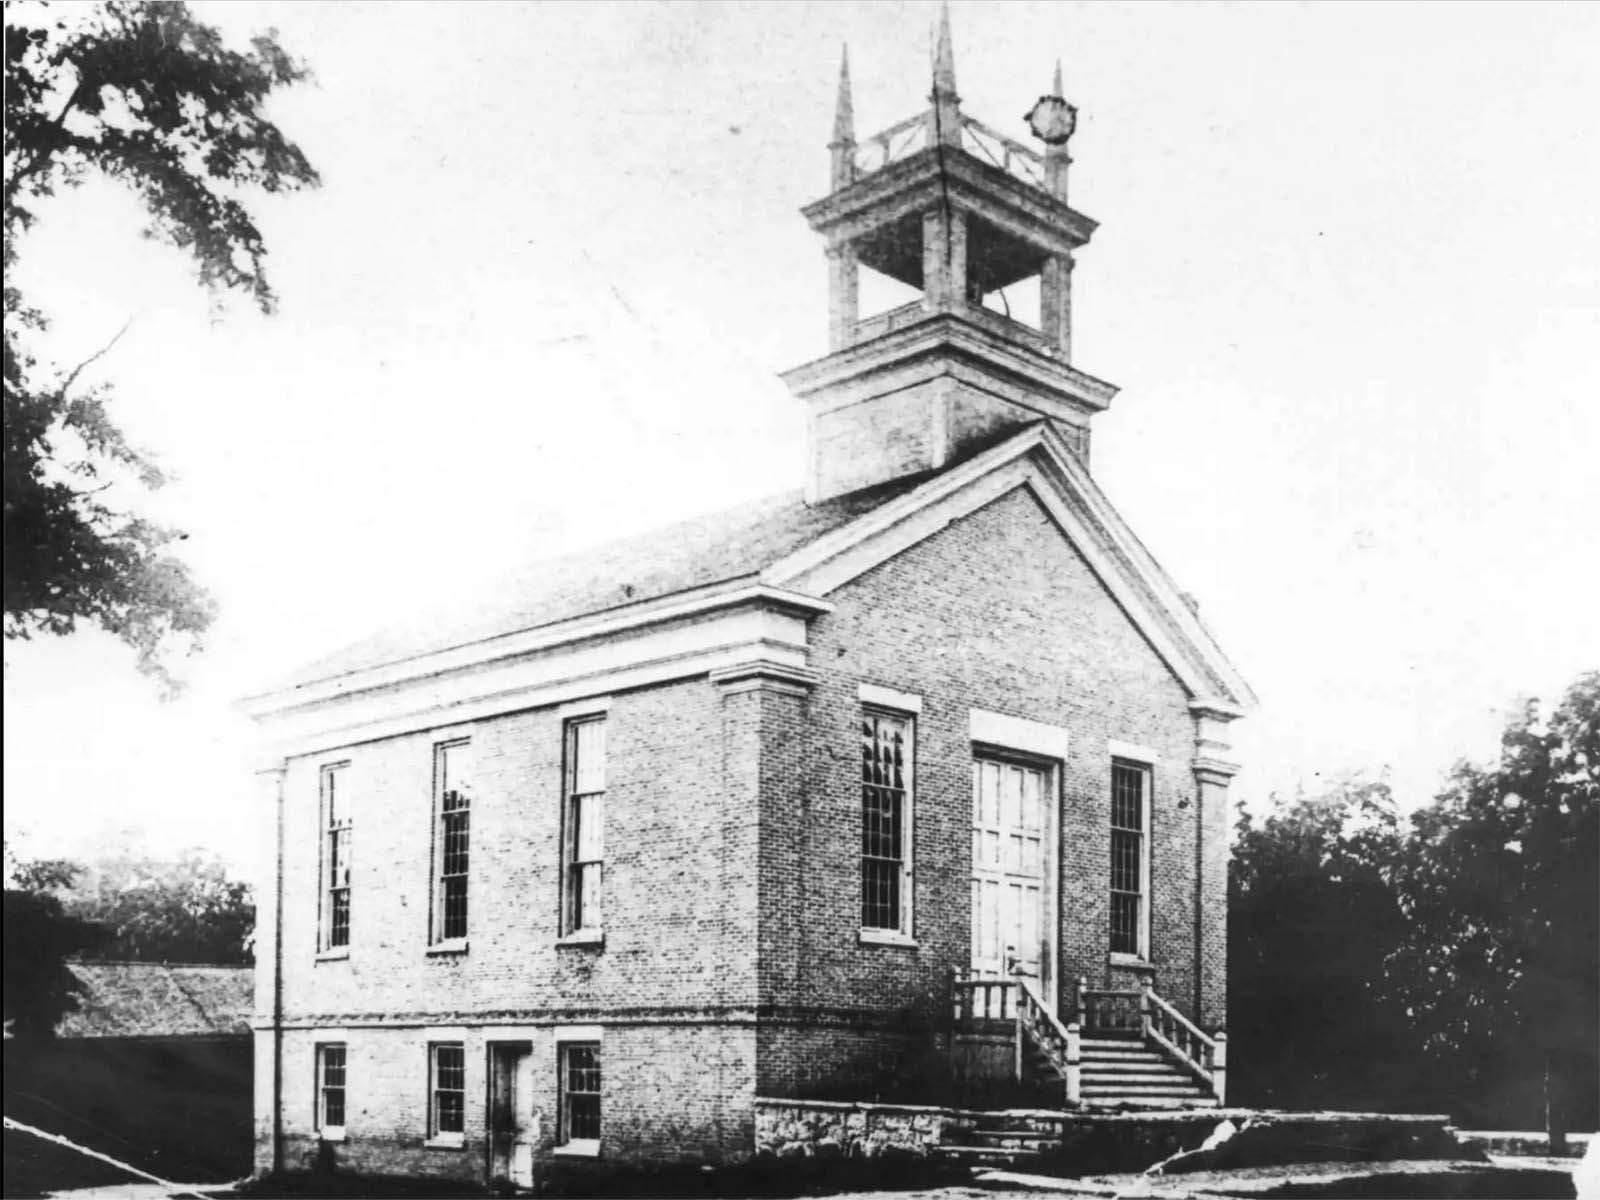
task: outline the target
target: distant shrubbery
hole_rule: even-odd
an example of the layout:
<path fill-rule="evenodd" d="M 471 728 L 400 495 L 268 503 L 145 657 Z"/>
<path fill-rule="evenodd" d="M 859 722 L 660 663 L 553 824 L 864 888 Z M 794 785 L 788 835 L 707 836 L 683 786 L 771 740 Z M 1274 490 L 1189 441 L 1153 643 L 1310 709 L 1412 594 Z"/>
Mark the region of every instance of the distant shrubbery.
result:
<path fill-rule="evenodd" d="M 1580 676 L 1548 717 L 1531 702 L 1505 728 L 1499 762 L 1490 766 L 1458 763 L 1435 798 L 1402 822 L 1386 783 L 1355 779 L 1316 795 L 1279 799 L 1263 822 L 1241 815 L 1230 886 L 1230 1099 L 1247 1104 L 1447 1111 L 1471 1124 L 1505 1127 L 1595 1128 L 1600 1109 L 1600 671 Z"/>

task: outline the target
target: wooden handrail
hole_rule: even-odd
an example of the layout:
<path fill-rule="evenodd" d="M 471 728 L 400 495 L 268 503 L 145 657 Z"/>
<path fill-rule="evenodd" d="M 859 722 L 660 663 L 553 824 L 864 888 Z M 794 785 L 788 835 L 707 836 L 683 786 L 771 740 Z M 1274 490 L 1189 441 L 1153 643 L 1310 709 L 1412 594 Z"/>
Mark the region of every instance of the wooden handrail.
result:
<path fill-rule="evenodd" d="M 1166 1014 L 1169 1019 L 1196 1039 L 1209 1047 L 1214 1047 L 1215 1042 L 1166 1000 L 1151 989 L 1147 993 L 1152 1006 L 1156 1009 Z"/>
<path fill-rule="evenodd" d="M 1034 980 L 1019 971 L 1015 976 L 1017 991 L 1018 1074 L 1020 1079 L 1020 1053 L 1022 1037 L 1026 1034 L 1042 1052 L 1064 1082 L 1066 1103 L 1070 1106 L 1078 1105 L 1081 1095 L 1081 1047 L 1079 1026 L 1075 1021 L 1064 1025 L 1038 992 Z"/>
<path fill-rule="evenodd" d="M 1143 1030 L 1142 1012 L 1143 993 L 1135 989 L 1091 989 L 1080 987 L 1079 1010 L 1085 1033 L 1113 1033 L 1132 1034 Z"/>
<path fill-rule="evenodd" d="M 951 983 L 953 1017 L 958 1022 L 981 1020 L 1011 1020 L 1015 1015 L 1016 1005 L 1013 996 L 1014 984 L 1011 980 L 992 978 L 952 978 Z"/>
<path fill-rule="evenodd" d="M 1219 1103 L 1225 1101 L 1226 1061 L 1226 1034 L 1219 1031 L 1215 1037 L 1208 1036 L 1164 998 L 1158 995 L 1147 983 L 1144 988 L 1144 1036 L 1177 1060 L 1209 1088 Z"/>

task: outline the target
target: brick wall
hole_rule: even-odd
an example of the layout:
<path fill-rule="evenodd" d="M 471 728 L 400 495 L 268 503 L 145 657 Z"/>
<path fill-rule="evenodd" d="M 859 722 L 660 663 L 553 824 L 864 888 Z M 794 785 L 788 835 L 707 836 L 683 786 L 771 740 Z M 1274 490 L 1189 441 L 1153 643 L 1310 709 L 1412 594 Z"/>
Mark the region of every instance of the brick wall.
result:
<path fill-rule="evenodd" d="M 833 592 L 836 610 L 811 624 L 812 662 L 823 677 L 809 699 L 803 764 L 807 780 L 799 861 L 763 864 L 786 889 L 797 876 L 803 912 L 795 961 L 783 964 L 782 990 L 823 1004 L 937 1026 L 944 1011 L 948 972 L 970 962 L 971 709 L 976 706 L 1069 729 L 1071 745 L 1061 769 L 1060 976 L 1086 976 L 1091 987 L 1128 985 L 1137 974 L 1109 962 L 1110 738 L 1154 748 L 1152 812 L 1152 957 L 1156 988 L 1188 1012 L 1195 1002 L 1197 837 L 1192 720 L 1183 689 L 1030 494 L 1019 489 Z M 859 838 L 858 687 L 864 681 L 918 694 L 915 830 L 915 947 L 862 944 L 859 939 Z M 833 1068 L 867 1080 L 891 1065 L 901 1052 L 895 1038 L 796 1035 L 785 1040 L 809 1044 L 788 1075 L 777 1060 L 760 1064 L 761 1090 L 785 1096 L 816 1088 Z M 1221 911 L 1207 913 L 1212 945 L 1220 945 Z"/>
<path fill-rule="evenodd" d="M 559 1021 L 604 1025 L 605 1126 L 608 1156 L 662 1159 L 748 1153 L 753 1089 L 757 826 L 750 811 L 759 773 L 762 694 L 729 693 L 703 680 L 615 696 L 608 717 L 604 947 L 559 946 L 559 854 L 563 772 L 563 720 L 551 709 L 374 742 L 289 763 L 284 782 L 285 830 L 285 1166 L 301 1170 L 313 1165 L 319 1147 L 311 1129 L 312 1044 L 349 1035 L 353 1098 L 364 1106 L 334 1156 L 349 1166 L 392 1173 L 483 1178 L 484 1025 L 520 1024 L 547 1040 Z M 477 757 L 472 814 L 468 951 L 429 955 L 433 747 L 470 733 Z M 348 958 L 320 959 L 317 951 L 319 767 L 346 760 L 354 830 L 351 932 Z M 467 1031 L 469 1148 L 464 1152 L 425 1147 L 426 1042 L 443 1026 Z M 259 1036 L 258 1170 L 271 1167 L 271 1034 Z M 553 1043 L 545 1076 L 555 1079 Z"/>
<path fill-rule="evenodd" d="M 707 903 L 708 890 L 730 875 L 724 861 L 745 861 L 752 849 L 727 840 L 752 837 L 747 824 L 723 820 L 722 698 L 709 682 L 698 681 L 617 696 L 608 719 L 604 949 L 559 946 L 559 854 L 563 748 L 562 721 L 552 709 L 481 721 L 470 731 L 478 756 L 471 823 L 469 950 L 466 954 L 429 955 L 433 746 L 459 732 L 453 728 L 390 739 L 290 763 L 286 778 L 285 1016 L 337 1020 L 364 1013 L 409 1014 L 447 1022 L 463 1014 L 701 1006 L 751 998 L 753 966 L 738 974 L 750 956 L 732 952 L 740 921 L 754 940 L 754 885 L 745 903 Z M 354 825 L 351 935 L 348 959 L 317 961 L 318 765 L 346 759 Z"/>
<path fill-rule="evenodd" d="M 794 1095 L 939 1078 L 949 972 L 969 963 L 972 707 L 1068 728 L 1071 742 L 1062 766 L 1060 976 L 1103 985 L 1125 978 L 1107 959 L 1110 738 L 1153 747 L 1153 964 L 1158 990 L 1192 1011 L 1201 959 L 1208 1023 L 1221 1011 L 1220 844 L 1197 845 L 1199 813 L 1220 831 L 1222 802 L 1194 805 L 1192 723 L 1182 689 L 1028 493 L 1016 491 L 834 592 L 835 611 L 811 625 L 816 687 L 692 681 L 614 696 L 608 715 L 605 946 L 558 946 L 562 720 L 555 710 L 530 711 L 290 761 L 285 777 L 284 1070 L 287 1166 L 306 1165 L 311 1138 L 311 1049 L 320 1029 L 348 1029 L 354 1118 L 339 1158 L 395 1172 L 482 1177 L 485 1026 L 519 1025 L 554 1065 L 553 1028 L 564 1021 L 603 1024 L 607 1154 L 651 1157 L 748 1155 L 754 1094 Z M 866 681 L 921 695 L 915 786 L 915 946 L 860 943 L 859 683 Z M 429 955 L 433 746 L 467 732 L 476 746 L 468 952 Z M 354 828 L 351 939 L 348 958 L 318 961 L 319 766 L 345 760 Z M 427 1030 L 461 1026 L 468 1046 L 469 1151 L 424 1148 Z M 1201 869 L 1211 906 L 1197 947 L 1195 887 Z M 270 1104 L 257 1110 L 264 1166 L 270 1161 Z M 265 1035 L 257 1058 L 265 1076 L 272 1052 Z"/>
<path fill-rule="evenodd" d="M 284 1118 L 286 1170 L 306 1172 L 329 1166 L 351 1172 L 482 1181 L 489 1168 L 489 1132 L 486 1126 L 492 1042 L 527 1045 L 533 1057 L 531 1110 L 538 1116 L 537 1156 L 547 1161 L 557 1153 L 557 1027 L 501 1028 L 492 1029 L 361 1028 L 336 1032 L 289 1031 L 285 1038 Z M 654 1161 L 712 1161 L 749 1154 L 753 1136 L 754 1030 L 664 1023 L 606 1027 L 602 1043 L 602 1159 L 644 1157 Z M 428 1144 L 429 1097 L 428 1043 L 439 1040 L 462 1041 L 465 1050 L 466 1080 L 465 1138 L 459 1147 Z M 347 1055 L 345 1140 L 323 1144 L 314 1125 L 315 1044 L 330 1039 L 344 1042 Z M 270 1143 L 258 1142 L 258 1171 L 270 1167 Z"/>

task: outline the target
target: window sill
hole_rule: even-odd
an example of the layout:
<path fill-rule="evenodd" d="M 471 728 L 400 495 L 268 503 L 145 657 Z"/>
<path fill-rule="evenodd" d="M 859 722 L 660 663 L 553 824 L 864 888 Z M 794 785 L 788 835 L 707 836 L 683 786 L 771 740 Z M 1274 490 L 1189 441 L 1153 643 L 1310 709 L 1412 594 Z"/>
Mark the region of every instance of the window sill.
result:
<path fill-rule="evenodd" d="M 425 1149 L 452 1150 L 460 1150 L 465 1148 L 466 1142 L 465 1135 L 456 1133 L 446 1133 L 427 1138 L 422 1144 Z"/>
<path fill-rule="evenodd" d="M 432 944 L 426 948 L 426 955 L 463 955 L 468 952 L 469 941 L 465 938 L 447 940 Z"/>
<path fill-rule="evenodd" d="M 1142 956 L 1122 952 L 1110 952 L 1109 958 L 1110 966 L 1124 967 L 1154 971 L 1154 964 Z"/>
<path fill-rule="evenodd" d="M 893 946 L 908 948 L 916 948 L 918 944 L 915 938 L 897 931 L 874 929 L 860 929 L 859 940 L 861 944 Z"/>
<path fill-rule="evenodd" d="M 578 1139 L 553 1147 L 551 1151 L 552 1155 L 557 1157 L 586 1158 L 598 1158 L 600 1153 L 600 1143 L 598 1139 Z"/>
<path fill-rule="evenodd" d="M 605 940 L 604 930 L 579 930 L 558 938 L 555 944 L 559 947 L 582 947 L 603 948 Z"/>
<path fill-rule="evenodd" d="M 348 946 L 319 950 L 315 956 L 315 962 L 325 962 L 349 960 L 350 950 Z"/>
<path fill-rule="evenodd" d="M 341 1143 L 346 1141 L 346 1132 L 344 1128 L 330 1128 L 320 1129 L 317 1134 L 318 1140 L 322 1142 L 335 1143 Z"/>

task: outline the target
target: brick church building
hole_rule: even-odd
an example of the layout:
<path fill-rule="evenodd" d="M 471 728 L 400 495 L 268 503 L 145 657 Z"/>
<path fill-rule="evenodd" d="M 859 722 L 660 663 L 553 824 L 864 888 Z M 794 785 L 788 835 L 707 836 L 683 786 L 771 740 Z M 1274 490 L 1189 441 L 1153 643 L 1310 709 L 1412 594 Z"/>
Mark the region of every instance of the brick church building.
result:
<path fill-rule="evenodd" d="M 413 640 L 377 638 L 245 703 L 272 749 L 260 777 L 273 818 L 278 873 L 262 892 L 255 1030 L 258 1170 L 301 1169 L 330 1159 L 350 1170 L 529 1183 L 538 1164 L 559 1159 L 733 1161 L 756 1153 L 757 1114 L 766 1100 L 946 1096 L 957 1075 L 1011 1070 L 1011 1021 L 1063 1107 L 1219 1101 L 1224 1069 L 1228 727 L 1254 700 L 1180 591 L 1111 506 L 1091 475 L 1091 426 L 1117 389 L 1072 365 L 1071 275 L 1096 223 L 1068 205 L 1068 145 L 1075 113 L 1055 88 L 1029 115 L 1039 151 L 999 134 L 961 110 L 946 21 L 925 111 L 870 138 L 855 137 L 847 71 L 840 80 L 830 192 L 803 212 L 825 244 L 831 298 L 829 354 L 783 375 L 808 415 L 803 488 L 545 565 L 497 597 L 495 615 Z M 863 267 L 918 289 L 916 302 L 869 317 L 857 309 Z M 1039 321 L 1023 323 L 989 307 L 1000 290 L 1038 286 Z M 1146 1055 L 1146 1077 L 1095 1067 L 1120 1035 L 1127 1060 Z"/>

